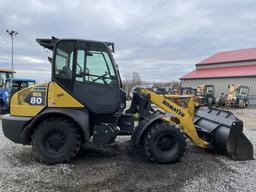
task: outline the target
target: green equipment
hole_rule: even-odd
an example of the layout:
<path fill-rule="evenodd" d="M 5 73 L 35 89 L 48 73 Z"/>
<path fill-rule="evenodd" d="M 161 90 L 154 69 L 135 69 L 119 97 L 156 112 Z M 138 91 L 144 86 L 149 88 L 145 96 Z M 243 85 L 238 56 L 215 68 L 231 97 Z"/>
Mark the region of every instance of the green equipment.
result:
<path fill-rule="evenodd" d="M 205 106 L 211 106 L 215 104 L 215 95 L 214 97 L 215 92 L 214 85 L 210 85 L 202 84 L 203 85 L 198 85 L 197 87 L 197 91 L 198 101 L 200 105 Z"/>

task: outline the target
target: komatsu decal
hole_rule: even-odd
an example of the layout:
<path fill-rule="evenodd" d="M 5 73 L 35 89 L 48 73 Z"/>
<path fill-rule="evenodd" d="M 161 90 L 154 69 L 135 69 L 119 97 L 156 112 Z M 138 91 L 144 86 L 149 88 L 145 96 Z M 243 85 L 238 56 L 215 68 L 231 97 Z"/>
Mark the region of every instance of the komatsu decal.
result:
<path fill-rule="evenodd" d="M 169 108 L 170 109 L 177 114 L 182 117 L 186 116 L 185 115 L 182 111 L 176 108 L 166 101 L 165 100 L 161 103 L 163 104 Z"/>

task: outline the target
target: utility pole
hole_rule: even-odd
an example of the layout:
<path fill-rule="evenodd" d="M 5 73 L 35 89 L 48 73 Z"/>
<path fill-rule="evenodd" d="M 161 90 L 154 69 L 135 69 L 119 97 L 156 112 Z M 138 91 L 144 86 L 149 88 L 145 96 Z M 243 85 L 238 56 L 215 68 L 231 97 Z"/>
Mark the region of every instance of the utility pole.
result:
<path fill-rule="evenodd" d="M 13 45 L 14 37 L 19 33 L 13 30 L 6 30 L 6 32 L 10 35 L 12 43 L 11 56 L 11 62 L 12 60 L 11 65 L 11 66 L 12 71 L 14 67 L 13 66 Z"/>

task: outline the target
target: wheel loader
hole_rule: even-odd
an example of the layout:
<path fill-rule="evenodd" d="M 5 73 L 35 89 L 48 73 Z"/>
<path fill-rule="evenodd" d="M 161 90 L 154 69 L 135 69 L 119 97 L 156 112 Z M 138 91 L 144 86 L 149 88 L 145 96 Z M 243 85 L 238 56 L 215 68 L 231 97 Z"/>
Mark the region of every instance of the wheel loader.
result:
<path fill-rule="evenodd" d="M 214 85 L 210 85 L 202 84 L 197 86 L 198 100 L 199 104 L 203 106 L 211 106 L 215 104 L 214 90 Z"/>
<path fill-rule="evenodd" d="M 103 146 L 114 142 L 117 135 L 131 135 L 131 144 L 136 145 L 143 145 L 145 154 L 151 161 L 161 163 L 173 163 L 180 160 L 184 154 L 186 146 L 186 139 L 190 139 L 196 146 L 206 149 L 212 149 L 218 153 L 225 155 L 237 160 L 253 159 L 253 146 L 243 133 L 243 123 L 230 112 L 213 108 L 194 108 L 194 96 L 187 96 L 186 105 L 180 106 L 169 99 L 146 88 L 137 88 L 134 93 L 130 107 L 126 110 L 126 94 L 122 89 L 122 84 L 117 66 L 113 58 L 114 44 L 110 42 L 104 42 L 87 40 L 50 38 L 48 39 L 37 39 L 38 43 L 45 48 L 53 51 L 53 57 L 48 60 L 52 62 L 52 80 L 46 83 L 27 88 L 16 93 L 12 96 L 10 106 L 10 113 L 2 117 L 2 128 L 5 136 L 13 142 L 31 146 L 36 156 L 39 161 L 48 164 L 65 163 L 73 159 L 78 153 L 83 144 L 91 143 L 98 146 Z"/>

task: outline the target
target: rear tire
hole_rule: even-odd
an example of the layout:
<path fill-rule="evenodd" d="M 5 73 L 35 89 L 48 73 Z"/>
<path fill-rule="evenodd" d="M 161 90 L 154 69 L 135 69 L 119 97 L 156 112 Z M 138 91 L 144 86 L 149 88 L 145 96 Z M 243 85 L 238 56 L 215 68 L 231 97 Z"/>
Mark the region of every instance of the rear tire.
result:
<path fill-rule="evenodd" d="M 43 121 L 37 127 L 32 137 L 32 145 L 33 151 L 38 160 L 43 163 L 50 164 L 64 163 L 68 162 L 76 156 L 80 149 L 82 144 L 82 136 L 79 130 L 75 124 L 71 121 L 67 119 L 59 117 L 54 117 Z"/>
<path fill-rule="evenodd" d="M 161 163 L 173 163 L 179 161 L 184 154 L 186 146 L 186 139 L 181 131 L 177 126 L 177 125 L 164 122 L 157 122 L 150 127 L 146 133 L 144 140 L 144 147 L 145 153 L 151 161 Z"/>

